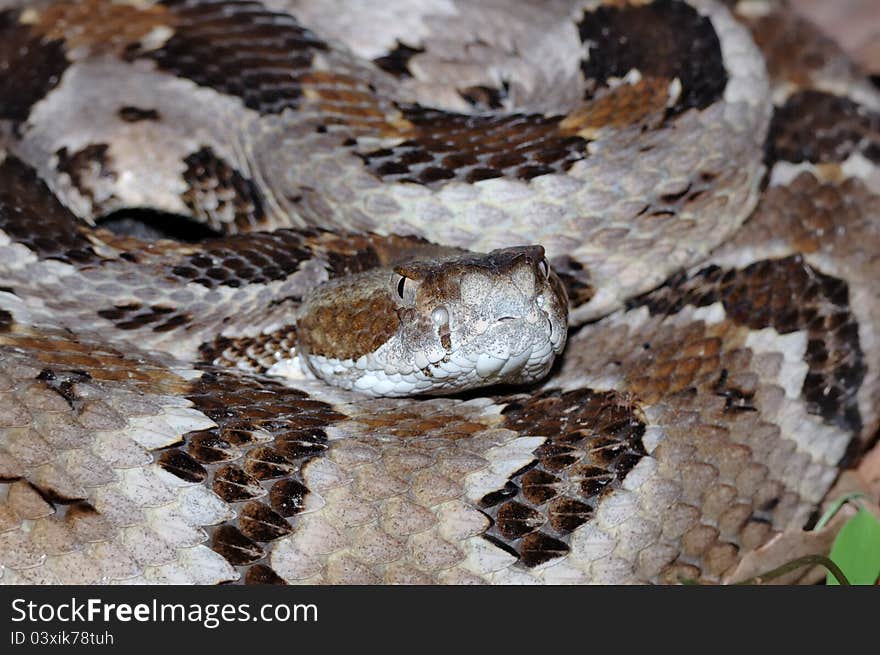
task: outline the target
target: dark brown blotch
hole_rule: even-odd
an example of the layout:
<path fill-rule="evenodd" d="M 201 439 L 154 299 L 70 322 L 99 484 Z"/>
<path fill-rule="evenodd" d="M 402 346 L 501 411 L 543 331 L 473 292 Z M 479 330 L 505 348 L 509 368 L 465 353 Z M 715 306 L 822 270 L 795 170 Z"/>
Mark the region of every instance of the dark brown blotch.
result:
<path fill-rule="evenodd" d="M 88 498 L 77 496 L 70 496 L 64 493 L 52 485 L 51 481 L 47 482 L 36 482 L 32 481 L 28 483 L 47 503 L 54 505 L 68 505 L 88 502 Z"/>
<path fill-rule="evenodd" d="M 0 11 L 0 118 L 17 122 L 26 121 L 34 105 L 56 87 L 69 64 L 61 40 L 45 40 L 29 26 L 19 22 L 19 12 L 14 10 Z"/>
<path fill-rule="evenodd" d="M 329 447 L 326 434 L 323 430 L 316 428 L 307 428 L 287 431 L 276 436 L 275 446 L 276 450 L 289 459 L 310 458 L 324 453 Z"/>
<path fill-rule="evenodd" d="M 258 232 L 232 235 L 207 241 L 200 252 L 166 263 L 169 273 L 184 282 L 194 282 L 210 289 L 220 286 L 239 287 L 246 285 L 264 284 L 277 280 L 281 280 L 298 271 L 301 262 L 315 259 L 318 254 L 310 241 L 314 235 L 308 230 L 281 229 L 270 232 Z M 217 225 L 220 230 L 231 229 L 231 225 Z"/>
<path fill-rule="evenodd" d="M 215 529 L 212 538 L 211 548 L 236 567 L 253 563 L 261 559 L 266 555 L 266 551 L 258 544 L 244 535 L 236 527 L 229 525 L 222 525 Z"/>
<path fill-rule="evenodd" d="M 653 315 L 673 315 L 689 304 L 695 306 L 716 298 L 722 302 L 728 317 L 735 324 L 757 330 L 771 327 L 781 334 L 804 331 L 809 345 L 805 357 L 808 369 L 802 388 L 809 412 L 819 416 L 827 423 L 858 434 L 863 426 L 856 396 L 866 374 L 867 367 L 859 339 L 858 322 L 849 305 L 849 287 L 844 280 L 823 273 L 808 264 L 801 255 L 793 255 L 785 258 L 761 260 L 740 269 L 719 270 L 711 265 L 691 275 L 679 274 L 662 288 L 633 300 L 629 307 L 646 306 Z M 753 389 L 740 387 L 741 381 L 729 381 L 723 373 L 715 384 L 715 392 L 725 397 L 727 409 L 734 411 L 752 411 Z"/>
<path fill-rule="evenodd" d="M 562 497 L 552 501 L 548 509 L 548 514 L 550 526 L 559 533 L 567 534 L 575 530 L 576 528 L 585 523 L 593 516 L 594 511 L 592 506 L 579 500 L 568 497 Z"/>
<path fill-rule="evenodd" d="M 260 481 L 246 473 L 243 469 L 236 465 L 230 464 L 222 467 L 215 473 L 212 487 L 214 492 L 221 498 L 227 502 L 238 502 L 253 499 L 264 495 L 265 491 L 260 484 Z"/>
<path fill-rule="evenodd" d="M 570 549 L 567 544 L 560 540 L 539 531 L 527 535 L 523 538 L 519 548 L 520 557 L 523 563 L 529 567 L 534 567 L 560 557 L 567 555 Z"/>
<path fill-rule="evenodd" d="M 842 163 L 854 153 L 859 153 L 876 163 L 880 163 L 880 112 L 873 111 L 848 98 L 810 89 L 797 92 L 789 96 L 784 105 L 775 110 L 768 136 L 766 148 L 766 160 L 771 165 L 777 161 L 823 163 Z"/>
<path fill-rule="evenodd" d="M 559 477 L 541 469 L 532 469 L 523 476 L 521 481 L 522 491 L 525 498 L 530 502 L 536 505 L 540 505 L 558 496 L 562 488 L 562 481 Z"/>
<path fill-rule="evenodd" d="M 96 311 L 99 316 L 113 322 L 116 327 L 123 330 L 135 330 L 150 326 L 153 332 L 164 332 L 181 327 L 189 323 L 192 319 L 191 315 L 187 313 L 175 314 L 176 308 L 159 305 L 155 305 L 145 308 L 140 303 L 125 303 Z"/>
<path fill-rule="evenodd" d="M 245 457 L 243 468 L 250 475 L 259 480 L 266 480 L 286 476 L 296 470 L 296 465 L 272 448 L 264 446 L 249 450 Z"/>
<path fill-rule="evenodd" d="M 326 438 L 323 429 L 347 417 L 327 404 L 310 398 L 305 392 L 287 387 L 270 378 L 201 364 L 202 376 L 190 382 L 185 394 L 195 407 L 217 423 L 217 428 L 185 434 L 188 454 L 211 471 L 211 464 L 220 464 L 214 472 L 212 487 L 219 497 L 230 503 L 242 503 L 236 518 L 215 530 L 213 548 L 235 565 L 248 565 L 262 558 L 266 553 L 258 542 L 278 538 L 291 529 L 285 518 L 299 513 L 305 506 L 309 491 L 301 481 L 301 467 L 310 460 L 323 455 L 324 449 L 311 449 L 295 461 L 285 457 L 276 447 L 284 441 L 315 445 Z M 280 477 L 267 493 L 262 482 Z M 258 569 L 254 576 L 271 575 L 266 570 Z M 254 442 L 259 430 L 260 446 Z"/>
<path fill-rule="evenodd" d="M 423 48 L 409 46 L 397 40 L 397 45 L 385 55 L 374 59 L 373 63 L 386 72 L 400 78 L 412 77 L 412 74 L 408 67 L 411 59 L 416 55 L 425 52 Z"/>
<path fill-rule="evenodd" d="M 6 232 L 11 238 L 29 249 L 42 259 L 52 259 L 79 266 L 97 263 L 102 259 L 93 249 L 90 241 L 86 238 L 84 228 L 70 211 L 60 203 L 52 192 L 37 175 L 33 168 L 11 155 L 7 156 L 0 166 L 0 229 Z"/>
<path fill-rule="evenodd" d="M 233 448 L 231 444 L 220 437 L 216 429 L 207 430 L 188 433 L 187 437 L 188 443 L 188 452 L 194 459 L 203 464 L 212 464 L 222 462 L 236 458 L 238 454 L 237 450 Z"/>
<path fill-rule="evenodd" d="M 264 584 L 283 585 L 287 584 L 273 569 L 263 564 L 257 564 L 250 567 L 245 575 L 244 583 L 248 585 Z"/>
<path fill-rule="evenodd" d="M 590 283 L 589 271 L 585 269 L 584 265 L 570 257 L 564 256 L 553 261 L 553 269 L 562 285 L 572 308 L 580 307 L 588 303 L 595 295 L 595 289 Z"/>
<path fill-rule="evenodd" d="M 610 489 L 618 488 L 621 482 L 646 454 L 641 440 L 645 430 L 645 418 L 632 396 L 614 391 L 598 392 L 585 388 L 565 392 L 552 388 L 533 395 L 508 398 L 501 413 L 506 427 L 519 433 L 547 437 L 533 452 L 535 459 L 513 473 L 502 488 L 483 497 L 479 505 L 494 523 L 483 536 L 493 543 L 517 554 L 526 566 L 535 566 L 569 552 L 564 540 L 574 530 L 592 518 L 596 501 Z"/>
<path fill-rule="evenodd" d="M 588 498 L 599 496 L 617 480 L 617 473 L 603 468 L 592 466 L 586 466 L 578 469 L 575 474 L 579 482 L 582 496 Z"/>
<path fill-rule="evenodd" d="M 292 529 L 289 523 L 276 512 L 260 502 L 248 502 L 241 510 L 239 516 L 239 525 L 243 534 L 254 541 L 267 542 L 289 534 Z"/>
<path fill-rule="evenodd" d="M 214 229 L 229 233 L 251 229 L 263 223 L 265 218 L 262 195 L 254 182 L 232 166 L 207 146 L 185 157 L 183 178 L 189 189 L 183 193 L 182 200 L 194 215 Z M 211 267 L 206 273 L 208 277 L 223 282 L 229 275 L 225 268 Z"/>
<path fill-rule="evenodd" d="M 262 114 L 275 114 L 298 107 L 302 96 L 302 77 L 311 71 L 314 53 L 328 49 L 327 45 L 290 15 L 271 11 L 254 2 L 221 1 L 208 3 L 187 0 L 174 4 L 175 33 L 160 48 L 153 50 L 132 49 L 126 54 L 129 59 L 141 57 L 153 60 L 160 69 L 231 96 L 239 97 L 246 106 Z"/>
<path fill-rule="evenodd" d="M 516 114 L 500 116 L 477 114 L 458 114 L 415 106 L 402 108 L 403 116 L 413 127 L 411 137 L 398 145 L 357 154 L 376 175 L 389 180 L 416 183 L 434 187 L 451 180 L 475 182 L 496 177 L 506 177 L 529 180 L 540 175 L 565 172 L 577 161 L 586 157 L 586 140 L 560 128 L 561 117 L 548 117 L 537 114 Z"/>
<path fill-rule="evenodd" d="M 483 496 L 479 504 L 481 508 L 490 508 L 500 504 L 504 501 L 515 497 L 519 492 L 519 487 L 511 481 L 507 481 L 501 489 L 491 492 Z"/>
<path fill-rule="evenodd" d="M 508 501 L 499 507 L 495 517 L 495 521 L 499 532 L 506 540 L 514 540 L 538 529 L 546 522 L 545 517 L 537 511 L 523 504 L 513 501 Z"/>
<path fill-rule="evenodd" d="M 190 455 L 184 451 L 177 448 L 167 450 L 163 451 L 158 460 L 158 464 L 166 471 L 188 482 L 199 483 L 204 481 L 207 476 L 207 470 L 197 461 Z"/>
<path fill-rule="evenodd" d="M 309 492 L 308 488 L 300 482 L 292 478 L 288 478 L 276 482 L 272 487 L 269 495 L 271 507 L 282 516 L 287 517 L 296 515 L 304 508 L 306 499 Z"/>
<path fill-rule="evenodd" d="M 632 69 L 639 71 L 643 78 L 679 79 L 682 86 L 681 93 L 670 113 L 674 115 L 692 108 L 704 109 L 722 98 L 728 79 L 719 39 L 709 19 L 681 0 L 656 0 L 650 3 L 602 5 L 592 11 L 586 11 L 578 25 L 581 40 L 588 46 L 590 55 L 580 63 L 584 78 L 604 88 L 612 78 L 622 78 Z"/>
<path fill-rule="evenodd" d="M 91 202 L 95 213 L 99 213 L 106 202 L 96 203 L 95 185 L 105 180 L 111 183 L 116 177 L 109 155 L 109 145 L 104 143 L 92 143 L 73 153 L 69 153 L 67 148 L 63 147 L 56 152 L 57 162 L 56 168 L 58 172 L 68 176 L 72 185 L 80 194 Z"/>

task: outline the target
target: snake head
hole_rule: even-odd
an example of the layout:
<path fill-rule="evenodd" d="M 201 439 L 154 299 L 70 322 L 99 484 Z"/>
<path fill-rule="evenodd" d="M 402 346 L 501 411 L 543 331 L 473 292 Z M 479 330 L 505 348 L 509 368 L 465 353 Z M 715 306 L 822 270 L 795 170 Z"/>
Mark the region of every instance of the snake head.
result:
<path fill-rule="evenodd" d="M 399 265 L 355 277 L 364 288 L 359 298 L 349 282 L 338 282 L 317 300 L 305 302 L 305 314 L 298 325 L 305 364 L 316 376 L 336 385 L 374 395 L 397 396 L 420 394 L 446 394 L 488 385 L 529 383 L 547 375 L 557 354 L 563 350 L 567 335 L 568 302 L 564 287 L 546 260 L 542 246 L 525 246 L 495 250 L 487 254 L 461 253 L 406 261 Z M 330 297 L 338 297 L 342 305 L 331 323 L 339 328 L 336 345 L 360 342 L 362 346 L 331 352 L 325 346 L 319 354 L 314 347 L 313 326 L 320 323 L 320 334 L 326 335 L 331 322 L 315 320 L 320 306 L 328 306 Z"/>

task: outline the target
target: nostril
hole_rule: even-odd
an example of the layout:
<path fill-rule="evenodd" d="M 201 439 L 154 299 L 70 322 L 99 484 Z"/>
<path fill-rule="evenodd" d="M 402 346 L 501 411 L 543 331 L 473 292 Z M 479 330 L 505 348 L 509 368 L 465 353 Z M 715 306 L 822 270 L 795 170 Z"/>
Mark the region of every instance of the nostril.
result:
<path fill-rule="evenodd" d="M 511 316 L 505 316 L 498 319 L 498 322 L 502 322 L 516 320 L 517 317 Z"/>

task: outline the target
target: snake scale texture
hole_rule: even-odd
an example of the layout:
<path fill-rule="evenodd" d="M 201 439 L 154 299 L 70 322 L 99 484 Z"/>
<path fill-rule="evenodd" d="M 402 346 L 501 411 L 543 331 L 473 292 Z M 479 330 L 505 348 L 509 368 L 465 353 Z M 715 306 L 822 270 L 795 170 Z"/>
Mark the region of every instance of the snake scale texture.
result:
<path fill-rule="evenodd" d="M 880 407 L 880 93 L 833 42 L 781 1 L 694 0 L 320 0 L 0 1 L 0 582 L 6 584 L 129 583 L 515 584 L 728 582 L 741 559 L 783 531 L 809 527 L 833 481 L 877 439 Z"/>

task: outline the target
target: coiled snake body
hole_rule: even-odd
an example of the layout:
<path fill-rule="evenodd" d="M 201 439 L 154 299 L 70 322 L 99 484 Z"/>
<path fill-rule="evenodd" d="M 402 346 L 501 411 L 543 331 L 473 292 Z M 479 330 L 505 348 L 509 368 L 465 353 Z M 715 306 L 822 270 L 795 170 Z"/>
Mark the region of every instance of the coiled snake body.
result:
<path fill-rule="evenodd" d="M 6 583 L 133 582 L 450 583 L 727 581 L 743 556 L 782 531 L 806 525 L 839 472 L 868 445 L 878 428 L 880 299 L 874 286 L 880 267 L 880 95 L 835 46 L 783 4 L 705 0 L 498 2 L 195 1 L 0 2 L 0 580 Z"/>

